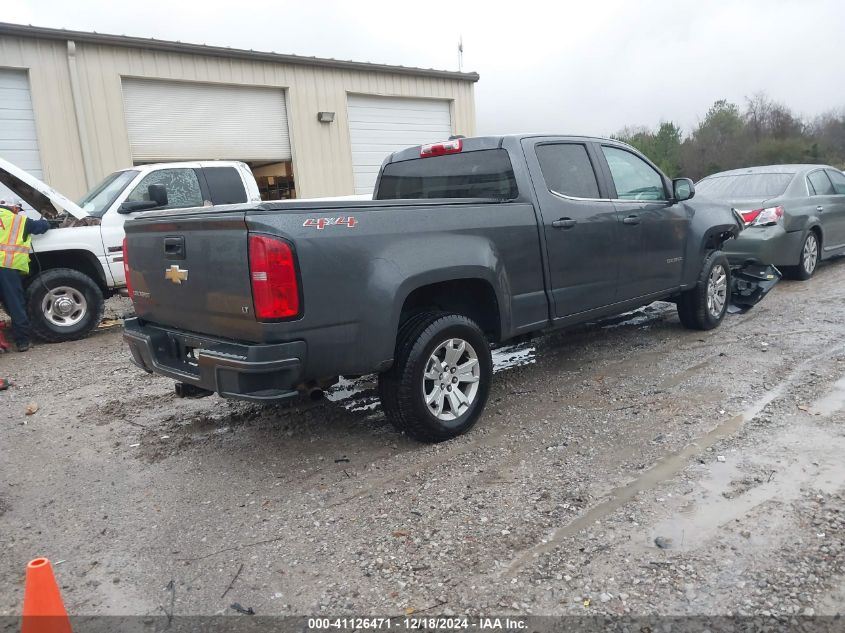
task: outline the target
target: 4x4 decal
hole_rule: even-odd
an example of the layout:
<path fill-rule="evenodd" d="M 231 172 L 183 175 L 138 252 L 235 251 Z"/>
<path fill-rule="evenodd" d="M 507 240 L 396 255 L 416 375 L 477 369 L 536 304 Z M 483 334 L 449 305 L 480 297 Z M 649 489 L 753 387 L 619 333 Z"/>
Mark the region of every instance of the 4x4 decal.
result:
<path fill-rule="evenodd" d="M 354 228 L 358 223 L 354 216 L 342 216 L 335 218 L 309 218 L 304 221 L 303 226 L 306 227 L 316 227 L 319 231 L 329 226 L 334 226 L 343 225 L 349 228 Z"/>

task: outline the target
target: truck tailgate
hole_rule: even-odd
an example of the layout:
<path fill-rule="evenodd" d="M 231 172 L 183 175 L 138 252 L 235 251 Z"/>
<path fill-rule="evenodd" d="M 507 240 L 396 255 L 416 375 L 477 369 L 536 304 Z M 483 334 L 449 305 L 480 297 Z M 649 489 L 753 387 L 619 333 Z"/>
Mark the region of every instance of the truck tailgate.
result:
<path fill-rule="evenodd" d="M 179 213 L 138 219 L 126 223 L 126 233 L 130 290 L 137 316 L 145 321 L 193 332 L 240 340 L 256 340 L 258 324 L 253 314 L 253 303 L 249 273 L 247 230 L 243 210 L 189 214 Z"/>

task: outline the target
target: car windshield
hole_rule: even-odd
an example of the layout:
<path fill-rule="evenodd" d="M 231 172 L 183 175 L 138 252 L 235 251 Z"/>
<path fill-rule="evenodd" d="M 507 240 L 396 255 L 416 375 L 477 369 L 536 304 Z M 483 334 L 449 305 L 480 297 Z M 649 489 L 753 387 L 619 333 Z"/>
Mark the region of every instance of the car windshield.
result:
<path fill-rule="evenodd" d="M 117 197 L 134 178 L 139 172 L 135 170 L 126 170 L 112 173 L 108 176 L 98 185 L 84 196 L 78 203 L 80 207 L 92 217 L 102 217 L 106 211 L 112 204 Z"/>
<path fill-rule="evenodd" d="M 770 198 L 782 195 L 795 173 L 749 173 L 736 175 L 710 176 L 700 181 L 695 185 L 697 193 L 716 198 L 732 199 L 741 198 Z"/>

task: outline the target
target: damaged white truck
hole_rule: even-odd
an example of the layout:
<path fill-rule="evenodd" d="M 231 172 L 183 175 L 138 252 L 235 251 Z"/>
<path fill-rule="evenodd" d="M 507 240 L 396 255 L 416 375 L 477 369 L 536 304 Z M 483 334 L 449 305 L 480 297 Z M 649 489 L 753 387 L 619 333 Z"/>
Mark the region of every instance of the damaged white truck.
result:
<path fill-rule="evenodd" d="M 48 342 L 68 341 L 85 337 L 97 327 L 103 315 L 105 299 L 125 289 L 122 247 L 125 221 L 137 212 L 158 209 L 174 209 L 260 202 L 260 194 L 252 173 L 245 163 L 230 161 L 183 162 L 142 165 L 112 173 L 76 203 L 18 167 L 0 157 L 0 182 L 34 211 L 51 221 L 53 228 L 47 234 L 33 237 L 30 274 L 25 281 L 27 307 L 34 335 Z"/>

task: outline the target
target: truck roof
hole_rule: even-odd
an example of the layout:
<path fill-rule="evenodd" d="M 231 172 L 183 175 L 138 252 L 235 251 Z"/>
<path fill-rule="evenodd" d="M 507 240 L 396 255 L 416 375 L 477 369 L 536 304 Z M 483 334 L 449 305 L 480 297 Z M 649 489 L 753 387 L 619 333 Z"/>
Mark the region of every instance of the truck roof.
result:
<path fill-rule="evenodd" d="M 529 138 L 547 137 L 565 139 L 579 140 L 585 142 L 608 142 L 623 146 L 630 147 L 630 145 L 615 139 L 594 136 L 571 134 L 547 133 L 522 133 L 518 134 L 494 135 L 467 137 L 461 137 L 464 151 L 474 151 L 486 149 L 495 149 L 503 147 L 507 141 L 513 141 L 517 143 L 522 140 Z M 393 153 L 387 158 L 387 163 L 409 160 L 420 157 L 420 149 L 423 145 L 417 145 Z"/>
<path fill-rule="evenodd" d="M 143 164 L 133 166 L 118 170 L 122 172 L 131 170 L 140 171 L 150 171 L 155 169 L 170 168 L 178 168 L 193 167 L 197 168 L 216 167 L 236 167 L 240 165 L 249 168 L 246 164 L 241 161 L 223 160 L 204 160 L 202 161 L 179 161 Z"/>

